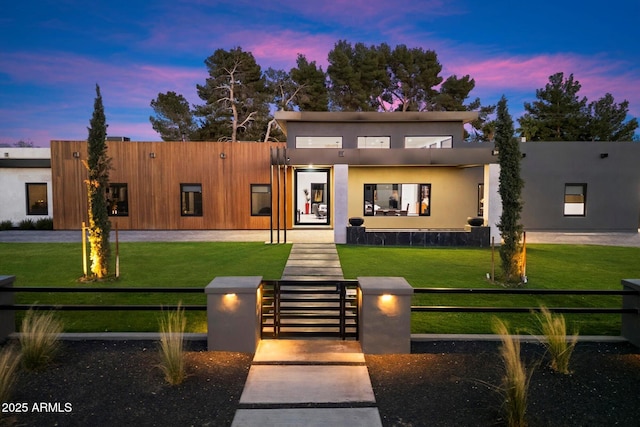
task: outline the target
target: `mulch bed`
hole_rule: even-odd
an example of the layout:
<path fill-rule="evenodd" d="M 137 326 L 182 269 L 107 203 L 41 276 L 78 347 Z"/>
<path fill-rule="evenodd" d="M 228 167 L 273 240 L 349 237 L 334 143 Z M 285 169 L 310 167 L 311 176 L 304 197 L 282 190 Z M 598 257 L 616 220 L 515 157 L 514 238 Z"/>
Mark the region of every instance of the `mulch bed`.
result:
<path fill-rule="evenodd" d="M 139 341 L 82 341 L 78 342 L 64 342 L 63 347 L 52 365 L 39 372 L 21 372 L 10 401 L 28 403 L 28 413 L 3 414 L 3 425 L 54 426 L 224 426 L 231 424 L 246 380 L 253 355 L 244 353 L 220 352 L 206 352 L 206 342 L 187 342 L 187 363 L 189 375 L 181 385 L 171 386 L 165 380 L 162 372 L 157 366 L 159 362 L 158 343 Z M 71 404 L 71 412 L 47 413 L 35 412 L 32 405 L 41 403 L 60 403 L 60 407 L 64 412 L 66 402 Z"/>
<path fill-rule="evenodd" d="M 20 372 L 11 403 L 27 403 L 28 413 L 1 414 L 0 425 L 31 426 L 102 426 L 125 425 L 154 426 L 229 426 L 235 414 L 252 359 L 251 353 L 206 352 L 204 342 L 187 342 L 189 377 L 179 386 L 168 386 L 158 365 L 157 343 L 145 341 L 80 341 L 63 343 L 63 348 L 52 364 L 39 372 Z M 437 342 L 414 344 L 410 355 L 366 355 L 366 361 L 384 426 L 503 426 L 500 395 L 495 391 L 503 371 L 496 342 Z M 523 344 L 521 353 L 529 366 L 537 365 L 532 376 L 527 417 L 530 426 L 637 426 L 640 418 L 640 350 L 628 344 L 610 344 L 580 343 L 570 364 L 574 372 L 570 375 L 556 374 L 547 367 L 543 350 L 536 344 Z M 59 412 L 38 412 L 33 409 L 42 403 Z"/>
<path fill-rule="evenodd" d="M 502 399 L 496 388 L 500 383 L 503 367 L 498 351 L 499 344 L 491 342 L 438 342 L 434 343 L 414 343 L 411 355 L 376 356 L 367 355 L 366 360 L 380 413 L 384 426 L 493 426 L 506 425 L 501 411 Z M 579 343 L 570 364 L 573 373 L 569 375 L 556 374 L 547 365 L 548 361 L 540 345 L 522 343 L 521 354 L 527 365 L 535 368 L 530 383 L 527 417 L 528 426 L 638 426 L 640 422 L 640 354 L 638 348 L 628 344 Z"/>

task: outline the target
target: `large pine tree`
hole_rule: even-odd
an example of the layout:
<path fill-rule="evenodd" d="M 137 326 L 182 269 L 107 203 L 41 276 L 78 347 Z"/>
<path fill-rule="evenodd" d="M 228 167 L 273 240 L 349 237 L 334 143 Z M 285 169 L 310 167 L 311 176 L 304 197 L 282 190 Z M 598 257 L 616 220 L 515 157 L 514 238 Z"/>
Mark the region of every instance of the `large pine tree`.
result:
<path fill-rule="evenodd" d="M 106 199 L 106 189 L 108 184 L 111 161 L 107 154 L 106 135 L 107 126 L 101 94 L 100 87 L 96 84 L 96 97 L 94 103 L 94 109 L 88 130 L 88 160 L 86 165 L 88 169 L 88 175 L 87 186 L 89 206 L 88 214 L 89 218 L 89 232 L 91 272 L 94 277 L 99 279 L 107 277 L 110 253 L 109 237 L 111 226 L 108 216 L 108 209 Z"/>

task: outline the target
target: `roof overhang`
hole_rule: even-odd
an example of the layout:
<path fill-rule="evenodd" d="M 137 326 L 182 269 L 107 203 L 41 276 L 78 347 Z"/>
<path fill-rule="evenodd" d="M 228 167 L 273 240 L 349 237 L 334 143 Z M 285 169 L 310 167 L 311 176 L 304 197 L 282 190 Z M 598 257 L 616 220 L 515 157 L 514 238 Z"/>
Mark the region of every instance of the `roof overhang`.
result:
<path fill-rule="evenodd" d="M 464 124 L 472 122 L 478 118 L 478 112 L 461 111 L 449 111 L 443 112 L 439 111 L 417 112 L 307 112 L 277 111 L 274 115 L 276 121 L 286 135 L 288 122 L 325 122 L 329 123 L 344 122 L 363 122 L 378 123 L 393 122 L 397 123 L 408 122 L 458 122 Z"/>
<path fill-rule="evenodd" d="M 51 159 L 19 159 L 10 158 L 6 159 L 0 159 L 0 168 L 51 168 Z"/>

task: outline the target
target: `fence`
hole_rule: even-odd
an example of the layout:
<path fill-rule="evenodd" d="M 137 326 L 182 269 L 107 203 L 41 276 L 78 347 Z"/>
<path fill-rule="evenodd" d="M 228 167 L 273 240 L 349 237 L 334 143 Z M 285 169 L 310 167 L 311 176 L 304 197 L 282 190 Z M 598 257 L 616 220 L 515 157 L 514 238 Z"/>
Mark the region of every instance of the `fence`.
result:
<path fill-rule="evenodd" d="M 588 314 L 620 314 L 623 318 L 621 335 L 640 348 L 640 279 L 622 279 L 622 290 L 565 290 L 519 289 L 413 288 L 401 277 L 359 277 L 357 285 L 359 289 L 357 305 L 359 338 L 365 352 L 370 353 L 406 352 L 410 350 L 410 316 L 411 312 L 464 313 L 528 313 L 540 311 L 540 307 L 452 306 L 410 306 L 410 299 L 413 294 L 479 294 L 502 295 L 560 295 L 583 296 L 622 296 L 621 308 L 603 307 L 548 307 L 549 311 L 557 313 Z M 261 277 L 217 277 L 204 288 L 102 288 L 86 287 L 70 288 L 48 287 L 12 287 L 15 276 L 0 276 L 0 342 L 15 331 L 15 311 L 33 308 L 66 311 L 97 310 L 114 311 L 130 311 L 134 310 L 151 311 L 176 309 L 178 305 L 126 305 L 14 304 L 14 294 L 19 292 L 76 293 L 206 293 L 207 304 L 180 306 L 186 310 L 207 311 L 208 342 L 210 350 L 245 351 L 254 352 L 262 332 L 262 302 L 263 282 Z"/>

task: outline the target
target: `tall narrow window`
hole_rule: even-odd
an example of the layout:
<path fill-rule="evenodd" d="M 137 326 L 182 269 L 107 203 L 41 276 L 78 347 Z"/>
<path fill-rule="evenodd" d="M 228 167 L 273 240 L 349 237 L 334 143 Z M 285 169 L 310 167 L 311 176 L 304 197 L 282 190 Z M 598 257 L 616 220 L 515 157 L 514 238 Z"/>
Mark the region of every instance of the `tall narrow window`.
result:
<path fill-rule="evenodd" d="M 26 186 L 27 215 L 48 215 L 47 183 L 27 183 Z"/>
<path fill-rule="evenodd" d="M 483 217 L 484 211 L 484 183 L 479 183 L 478 185 L 477 206 L 477 213 L 478 217 Z"/>
<path fill-rule="evenodd" d="M 128 216 L 128 188 L 127 184 L 119 183 L 110 183 L 106 192 L 108 211 L 109 216 Z"/>
<path fill-rule="evenodd" d="M 565 184 L 564 205 L 564 216 L 585 216 L 586 210 L 586 194 L 587 184 Z"/>
<path fill-rule="evenodd" d="M 271 186 L 267 184 L 251 184 L 251 216 L 269 216 L 271 213 Z"/>
<path fill-rule="evenodd" d="M 202 216 L 202 184 L 181 184 L 181 216 Z"/>

